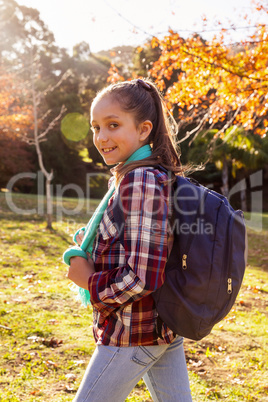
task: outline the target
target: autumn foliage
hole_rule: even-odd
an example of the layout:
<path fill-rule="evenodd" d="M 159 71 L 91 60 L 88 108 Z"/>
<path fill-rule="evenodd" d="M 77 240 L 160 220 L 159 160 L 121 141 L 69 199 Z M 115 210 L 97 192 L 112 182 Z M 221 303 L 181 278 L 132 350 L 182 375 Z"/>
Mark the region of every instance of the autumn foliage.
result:
<path fill-rule="evenodd" d="M 111 63 L 111 66 L 109 70 L 108 71 L 108 75 L 107 82 L 112 83 L 110 84 L 115 83 L 119 81 L 124 81 L 124 77 L 121 75 L 120 74 L 118 69 L 114 63 Z"/>
<path fill-rule="evenodd" d="M 32 109 L 29 105 L 25 104 L 25 96 L 23 84 L 19 82 L 15 75 L 11 75 L 5 72 L 0 70 L 0 130 L 8 134 L 12 134 L 21 136 L 25 134 L 25 130 L 29 129 L 31 125 L 32 117 Z"/>
<path fill-rule="evenodd" d="M 170 108 L 181 124 L 195 124 L 192 134 L 197 133 L 204 129 L 218 128 L 223 133 L 230 125 L 238 125 L 261 136 L 265 135 L 268 129 L 268 31 L 266 25 L 258 24 L 253 34 L 239 44 L 231 45 L 226 45 L 228 33 L 223 27 L 212 40 L 205 40 L 196 34 L 186 39 L 182 38 L 179 34 L 170 30 L 168 35 L 161 39 L 154 37 L 150 45 L 161 49 L 161 55 L 150 70 L 150 74 L 164 93 Z M 262 6 L 257 5 L 256 10 L 267 15 L 268 11 Z"/>
<path fill-rule="evenodd" d="M 9 177 L 23 170 L 28 172 L 32 167 L 32 155 L 29 146 L 21 140 L 27 136 L 28 131 L 32 126 L 32 110 L 25 102 L 23 85 L 15 76 L 7 73 L 2 70 L 0 73 L 0 165 L 1 175 L 0 186 L 4 186 Z"/>

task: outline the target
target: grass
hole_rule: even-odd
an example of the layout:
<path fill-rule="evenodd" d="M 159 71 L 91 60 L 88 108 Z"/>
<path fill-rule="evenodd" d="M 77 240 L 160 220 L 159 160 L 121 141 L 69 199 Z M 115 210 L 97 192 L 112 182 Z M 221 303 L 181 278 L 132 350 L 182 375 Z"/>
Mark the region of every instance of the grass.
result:
<path fill-rule="evenodd" d="M 78 216 L 67 216 L 63 214 L 62 219 L 55 223 L 53 232 L 45 229 L 44 217 L 36 214 L 20 215 L 13 212 L 6 205 L 4 195 L 0 194 L 0 217 L 1 221 L 0 234 L 0 264 L 1 268 L 0 285 L 0 402 L 33 401 L 46 401 L 48 396 L 54 402 L 69 401 L 73 399 L 94 348 L 91 326 L 92 324 L 91 309 L 82 307 L 75 299 L 69 288 L 70 282 L 66 277 L 66 268 L 62 262 L 62 253 L 71 242 L 71 235 L 77 228 L 88 220 L 90 212 L 85 204 Z M 263 214 L 263 230 L 259 232 L 249 231 L 249 259 L 244 281 L 239 295 L 234 307 L 228 316 L 216 326 L 209 336 L 198 342 L 185 340 L 185 351 L 194 401 L 268 401 L 268 319 L 267 315 L 268 299 L 268 265 L 267 252 L 268 214 Z M 127 399 L 128 402 L 152 401 L 141 380 Z M 13 200 L 17 207 L 27 209 L 37 208 L 36 197 L 15 194 Z M 77 205 L 75 199 L 63 200 L 66 209 L 74 209 Z M 57 201 L 55 198 L 54 209 L 56 214 Z"/>

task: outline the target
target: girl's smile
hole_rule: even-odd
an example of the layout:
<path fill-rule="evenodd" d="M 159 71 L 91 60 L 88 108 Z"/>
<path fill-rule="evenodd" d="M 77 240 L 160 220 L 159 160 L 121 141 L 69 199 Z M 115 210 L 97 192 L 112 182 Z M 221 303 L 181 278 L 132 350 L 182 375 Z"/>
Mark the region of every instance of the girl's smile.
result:
<path fill-rule="evenodd" d="M 126 161 L 135 151 L 145 144 L 152 128 L 152 123 L 148 120 L 140 124 L 136 124 L 133 114 L 123 110 L 117 101 L 112 98 L 112 96 L 106 96 L 101 99 L 93 106 L 91 114 L 91 123 L 94 134 L 93 138 L 94 144 L 102 156 L 107 165 L 112 165 Z"/>
<path fill-rule="evenodd" d="M 115 149 L 117 148 L 115 147 L 111 147 L 113 148 L 103 148 L 103 153 L 106 154 L 111 152 Z"/>

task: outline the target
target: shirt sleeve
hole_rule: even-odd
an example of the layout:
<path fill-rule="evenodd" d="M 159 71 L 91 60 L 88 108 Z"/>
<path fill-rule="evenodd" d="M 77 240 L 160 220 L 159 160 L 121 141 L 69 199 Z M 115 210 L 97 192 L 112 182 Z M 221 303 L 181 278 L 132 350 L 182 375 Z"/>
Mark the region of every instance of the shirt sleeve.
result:
<path fill-rule="evenodd" d="M 106 316 L 119 307 L 129 304 L 153 292 L 163 284 L 165 275 L 164 273 L 167 256 L 167 246 L 168 202 L 164 185 L 159 183 L 154 173 L 144 169 L 135 169 L 126 175 L 122 181 L 119 188 L 119 195 L 121 199 L 125 221 L 124 234 L 124 243 L 126 262 L 126 266 L 114 268 L 110 270 L 98 272 L 92 275 L 89 280 L 89 289 L 92 304 Z"/>

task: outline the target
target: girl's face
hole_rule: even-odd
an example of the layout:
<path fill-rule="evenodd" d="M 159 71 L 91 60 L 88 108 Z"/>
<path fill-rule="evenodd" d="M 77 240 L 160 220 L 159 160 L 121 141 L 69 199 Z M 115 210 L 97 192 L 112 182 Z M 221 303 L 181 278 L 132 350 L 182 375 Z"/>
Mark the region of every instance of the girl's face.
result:
<path fill-rule="evenodd" d="M 152 124 L 150 121 L 146 121 L 137 126 L 132 114 L 124 111 L 118 102 L 113 99 L 109 94 L 98 101 L 93 107 L 91 111 L 91 123 L 94 134 L 93 138 L 94 144 L 102 156 L 107 165 L 113 165 L 120 162 L 124 162 L 138 149 L 145 144 L 152 128 Z"/>

